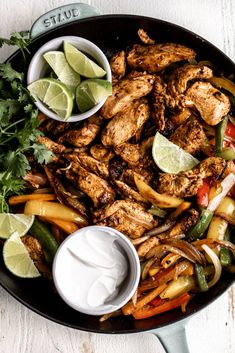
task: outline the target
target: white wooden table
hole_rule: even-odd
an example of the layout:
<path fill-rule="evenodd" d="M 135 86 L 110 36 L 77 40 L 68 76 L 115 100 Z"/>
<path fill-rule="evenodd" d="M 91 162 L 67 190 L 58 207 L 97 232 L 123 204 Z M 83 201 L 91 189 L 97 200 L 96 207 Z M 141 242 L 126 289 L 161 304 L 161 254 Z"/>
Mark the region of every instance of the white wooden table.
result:
<path fill-rule="evenodd" d="M 0 287 L 0 353 L 91 353 L 162 353 L 163 349 L 157 339 L 151 334 L 120 335 L 112 336 L 86 333 L 64 327 L 49 321 L 32 312 L 19 303 Z M 235 61 L 235 0 L 113 0 L 82 0 L 95 7 L 103 14 L 136 14 L 159 18 L 181 25 L 195 32 L 204 37 L 226 52 Z M 235 353 L 235 286 L 209 307 L 192 318 L 187 326 L 187 334 L 191 353 Z M 75 0 L 0 0 L 0 37 L 8 36 L 12 32 L 30 28 L 35 19 L 45 12 L 60 5 L 75 2 Z M 0 50 L 0 60 L 7 58 L 11 51 L 7 46 Z"/>

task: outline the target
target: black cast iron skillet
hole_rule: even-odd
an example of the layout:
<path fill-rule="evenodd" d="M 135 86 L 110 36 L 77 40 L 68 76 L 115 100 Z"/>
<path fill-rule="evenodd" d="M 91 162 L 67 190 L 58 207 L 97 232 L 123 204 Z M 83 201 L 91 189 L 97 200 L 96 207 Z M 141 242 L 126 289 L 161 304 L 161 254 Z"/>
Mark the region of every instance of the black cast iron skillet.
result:
<path fill-rule="evenodd" d="M 44 278 L 34 279 L 21 279 L 14 276 L 5 268 L 0 254 L 0 284 L 14 297 L 24 305 L 46 318 L 66 326 L 90 332 L 119 334 L 139 332 L 151 330 L 158 335 L 169 352 L 180 353 L 188 352 L 188 348 L 184 342 L 182 327 L 182 323 L 193 314 L 204 308 L 211 303 L 229 288 L 235 280 L 234 275 L 224 273 L 218 284 L 206 293 L 199 294 L 188 304 L 186 314 L 182 314 L 180 310 L 175 310 L 144 320 L 135 320 L 131 317 L 117 317 L 101 323 L 98 317 L 90 316 L 77 312 L 65 304 L 56 293 L 50 284 Z M 109 58 L 116 51 L 139 42 L 137 35 L 137 30 L 142 27 L 150 36 L 160 42 L 171 42 L 180 43 L 192 48 L 196 51 L 198 60 L 208 60 L 215 64 L 218 69 L 228 75 L 235 72 L 235 64 L 217 48 L 199 36 L 179 26 L 153 18 L 129 15 L 104 15 L 74 21 L 53 29 L 35 38 L 30 46 L 31 56 L 42 45 L 51 39 L 64 35 L 75 35 L 83 37 L 97 44 Z M 19 61 L 20 55 L 18 51 L 9 59 L 13 64 Z"/>

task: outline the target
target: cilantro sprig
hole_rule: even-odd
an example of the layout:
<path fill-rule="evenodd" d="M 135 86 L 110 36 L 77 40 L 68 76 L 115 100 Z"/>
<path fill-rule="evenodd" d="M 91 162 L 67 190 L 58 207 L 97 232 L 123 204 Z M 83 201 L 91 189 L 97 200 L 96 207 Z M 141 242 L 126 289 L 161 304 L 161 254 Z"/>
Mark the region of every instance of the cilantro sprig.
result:
<path fill-rule="evenodd" d="M 38 137 L 43 133 L 38 129 L 39 123 L 37 118 L 38 112 L 27 88 L 24 79 L 24 73 L 16 71 L 9 63 L 1 63 L 0 66 L 0 212 L 9 212 L 9 208 L 7 202 L 7 198 L 12 194 L 19 194 L 25 187 L 24 180 L 22 179 L 31 168 L 30 164 L 27 157 L 32 154 L 38 163 L 48 163 L 53 156 L 52 152 L 48 150 L 41 144 L 37 142 Z M 9 45 L 18 45 L 23 52 L 27 49 L 29 41 L 22 36 L 22 32 L 13 34 L 9 40 L 4 39 L 0 39 L 0 46 L 5 43 Z"/>

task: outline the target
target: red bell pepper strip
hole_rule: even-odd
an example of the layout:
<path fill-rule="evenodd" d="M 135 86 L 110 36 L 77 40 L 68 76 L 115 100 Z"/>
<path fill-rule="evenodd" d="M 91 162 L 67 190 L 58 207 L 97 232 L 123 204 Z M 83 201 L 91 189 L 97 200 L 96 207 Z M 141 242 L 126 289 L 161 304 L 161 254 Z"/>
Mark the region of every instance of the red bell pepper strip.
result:
<path fill-rule="evenodd" d="M 226 137 L 230 138 L 230 139 L 235 141 L 235 126 L 230 122 L 228 122 L 226 127 L 225 134 Z"/>
<path fill-rule="evenodd" d="M 203 185 L 198 189 L 197 196 L 197 204 L 203 207 L 207 207 L 209 202 L 209 194 L 210 186 L 208 181 L 204 180 L 203 183 Z"/>
<path fill-rule="evenodd" d="M 184 294 L 176 298 L 166 301 L 161 304 L 151 308 L 152 307 L 143 308 L 132 313 L 135 319 L 143 319 L 157 315 L 162 313 L 176 308 L 186 303 L 190 300 L 191 296 L 187 293 L 184 293 Z"/>

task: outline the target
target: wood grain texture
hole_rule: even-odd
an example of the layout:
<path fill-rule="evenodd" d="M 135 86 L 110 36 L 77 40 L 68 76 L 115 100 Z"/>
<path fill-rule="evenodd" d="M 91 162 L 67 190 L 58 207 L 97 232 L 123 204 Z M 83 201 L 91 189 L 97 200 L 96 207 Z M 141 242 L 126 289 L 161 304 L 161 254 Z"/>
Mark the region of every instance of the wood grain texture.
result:
<path fill-rule="evenodd" d="M 162 353 L 163 349 L 157 339 L 152 335 L 147 333 L 123 336 L 118 335 L 114 336 L 91 334 L 64 327 L 49 321 L 32 312 L 19 303 L 4 290 L 0 288 L 0 353 L 39 353 L 43 352 L 54 353 L 128 353 L 132 352 L 139 353 Z M 89 0 L 84 2 L 90 4 L 100 10 L 102 14 L 117 13 L 130 13 L 159 18 L 181 25 L 197 33 L 210 41 L 224 51 L 235 61 L 235 0 L 134 0 Z M 193 317 L 187 326 L 187 334 L 191 353 L 235 353 L 235 286 L 231 289 L 210 306 Z M 48 10 L 75 1 L 53 0 L 0 0 L 0 7 L 1 20 L 0 25 L 0 36 L 8 36 L 11 32 L 30 28 L 35 19 Z M 0 60 L 6 59 L 13 50 L 5 46 L 0 52 Z"/>

